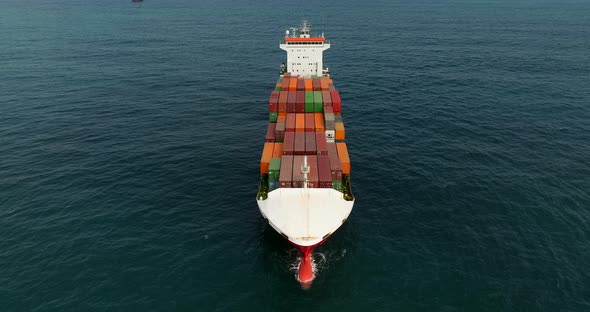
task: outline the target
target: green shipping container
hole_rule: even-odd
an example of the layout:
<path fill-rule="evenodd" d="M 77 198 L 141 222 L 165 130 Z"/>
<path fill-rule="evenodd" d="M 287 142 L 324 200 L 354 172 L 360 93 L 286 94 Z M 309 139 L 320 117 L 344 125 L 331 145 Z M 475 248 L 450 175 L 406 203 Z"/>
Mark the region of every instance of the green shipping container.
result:
<path fill-rule="evenodd" d="M 277 181 L 279 180 L 280 166 L 281 162 L 281 158 L 272 158 L 269 165 L 269 181 Z"/>
<path fill-rule="evenodd" d="M 305 112 L 310 112 L 308 113 L 314 112 L 314 107 L 315 109 L 314 102 L 314 92 L 310 91 L 306 91 L 308 92 L 305 92 Z"/>
<path fill-rule="evenodd" d="M 278 113 L 276 112 L 270 112 L 269 115 L 269 122 L 276 122 L 278 117 Z"/>
<path fill-rule="evenodd" d="M 321 91 L 314 91 L 314 112 L 323 112 L 323 104 L 322 95 Z"/>
<path fill-rule="evenodd" d="M 281 87 L 275 87 L 274 91 L 281 91 Z"/>
<path fill-rule="evenodd" d="M 339 191 L 342 191 L 342 181 L 340 180 L 333 180 L 332 183 L 332 188 Z"/>

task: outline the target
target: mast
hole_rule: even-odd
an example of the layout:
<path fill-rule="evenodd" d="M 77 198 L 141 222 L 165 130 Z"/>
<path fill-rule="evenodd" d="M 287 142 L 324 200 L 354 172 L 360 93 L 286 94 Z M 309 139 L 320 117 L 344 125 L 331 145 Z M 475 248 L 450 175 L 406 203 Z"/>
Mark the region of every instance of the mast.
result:
<path fill-rule="evenodd" d="M 307 156 L 304 156 L 303 163 L 301 167 L 301 172 L 303 175 L 304 180 L 303 183 L 305 189 L 309 188 L 308 187 L 308 173 L 310 172 L 310 168 L 307 162 Z"/>

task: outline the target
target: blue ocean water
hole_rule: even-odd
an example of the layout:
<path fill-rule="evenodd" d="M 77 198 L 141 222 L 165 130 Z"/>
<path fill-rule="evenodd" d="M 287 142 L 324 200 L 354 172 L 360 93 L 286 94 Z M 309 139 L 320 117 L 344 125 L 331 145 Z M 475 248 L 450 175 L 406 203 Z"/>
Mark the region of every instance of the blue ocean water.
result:
<path fill-rule="evenodd" d="M 166 1 L 146 0 L 141 5 L 127 1 L 3 0 L 0 9 L 0 311 L 405 311 L 590 311 L 590 84 L 590 2 L 573 0 L 357 1 Z M 255 202 L 259 162 L 266 126 L 266 103 L 285 55 L 277 46 L 286 28 L 297 24 L 307 17 L 318 32 L 324 31 L 333 44 L 324 57 L 342 97 L 356 203 L 348 222 L 316 251 L 317 277 L 310 290 L 302 290 L 294 278 L 298 252 L 263 222 Z"/>

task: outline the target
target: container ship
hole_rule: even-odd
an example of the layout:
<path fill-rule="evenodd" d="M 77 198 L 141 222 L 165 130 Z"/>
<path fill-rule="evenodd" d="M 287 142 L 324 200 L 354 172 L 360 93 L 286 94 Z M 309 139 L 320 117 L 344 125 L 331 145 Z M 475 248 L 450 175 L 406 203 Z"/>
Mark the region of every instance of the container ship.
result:
<path fill-rule="evenodd" d="M 323 51 L 330 49 L 330 43 L 323 35 L 311 36 L 311 25 L 305 20 L 301 25 L 285 32 L 285 37 L 279 44 L 281 49 L 287 51 L 287 61 L 281 65 L 278 82 L 270 95 L 268 105 L 269 121 L 260 163 L 261 177 L 257 197 L 258 206 L 262 215 L 277 232 L 300 250 L 301 258 L 298 268 L 297 278 L 303 287 L 309 287 L 314 278 L 312 255 L 314 248 L 325 242 L 348 218 L 354 203 L 354 197 L 351 191 L 351 165 L 345 138 L 345 129 L 342 117 L 342 103 L 340 95 L 323 63 Z"/>

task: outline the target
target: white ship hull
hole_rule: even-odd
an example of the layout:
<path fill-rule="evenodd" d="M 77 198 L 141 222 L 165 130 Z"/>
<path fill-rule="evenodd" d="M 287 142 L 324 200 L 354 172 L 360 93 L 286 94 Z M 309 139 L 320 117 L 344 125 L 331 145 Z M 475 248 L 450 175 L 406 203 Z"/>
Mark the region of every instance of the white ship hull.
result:
<path fill-rule="evenodd" d="M 355 201 L 345 201 L 342 193 L 330 188 L 279 188 L 268 193 L 268 199 L 257 201 L 260 211 L 264 217 L 275 230 L 287 238 L 291 243 L 302 247 L 318 245 L 339 228 L 348 217 Z"/>

